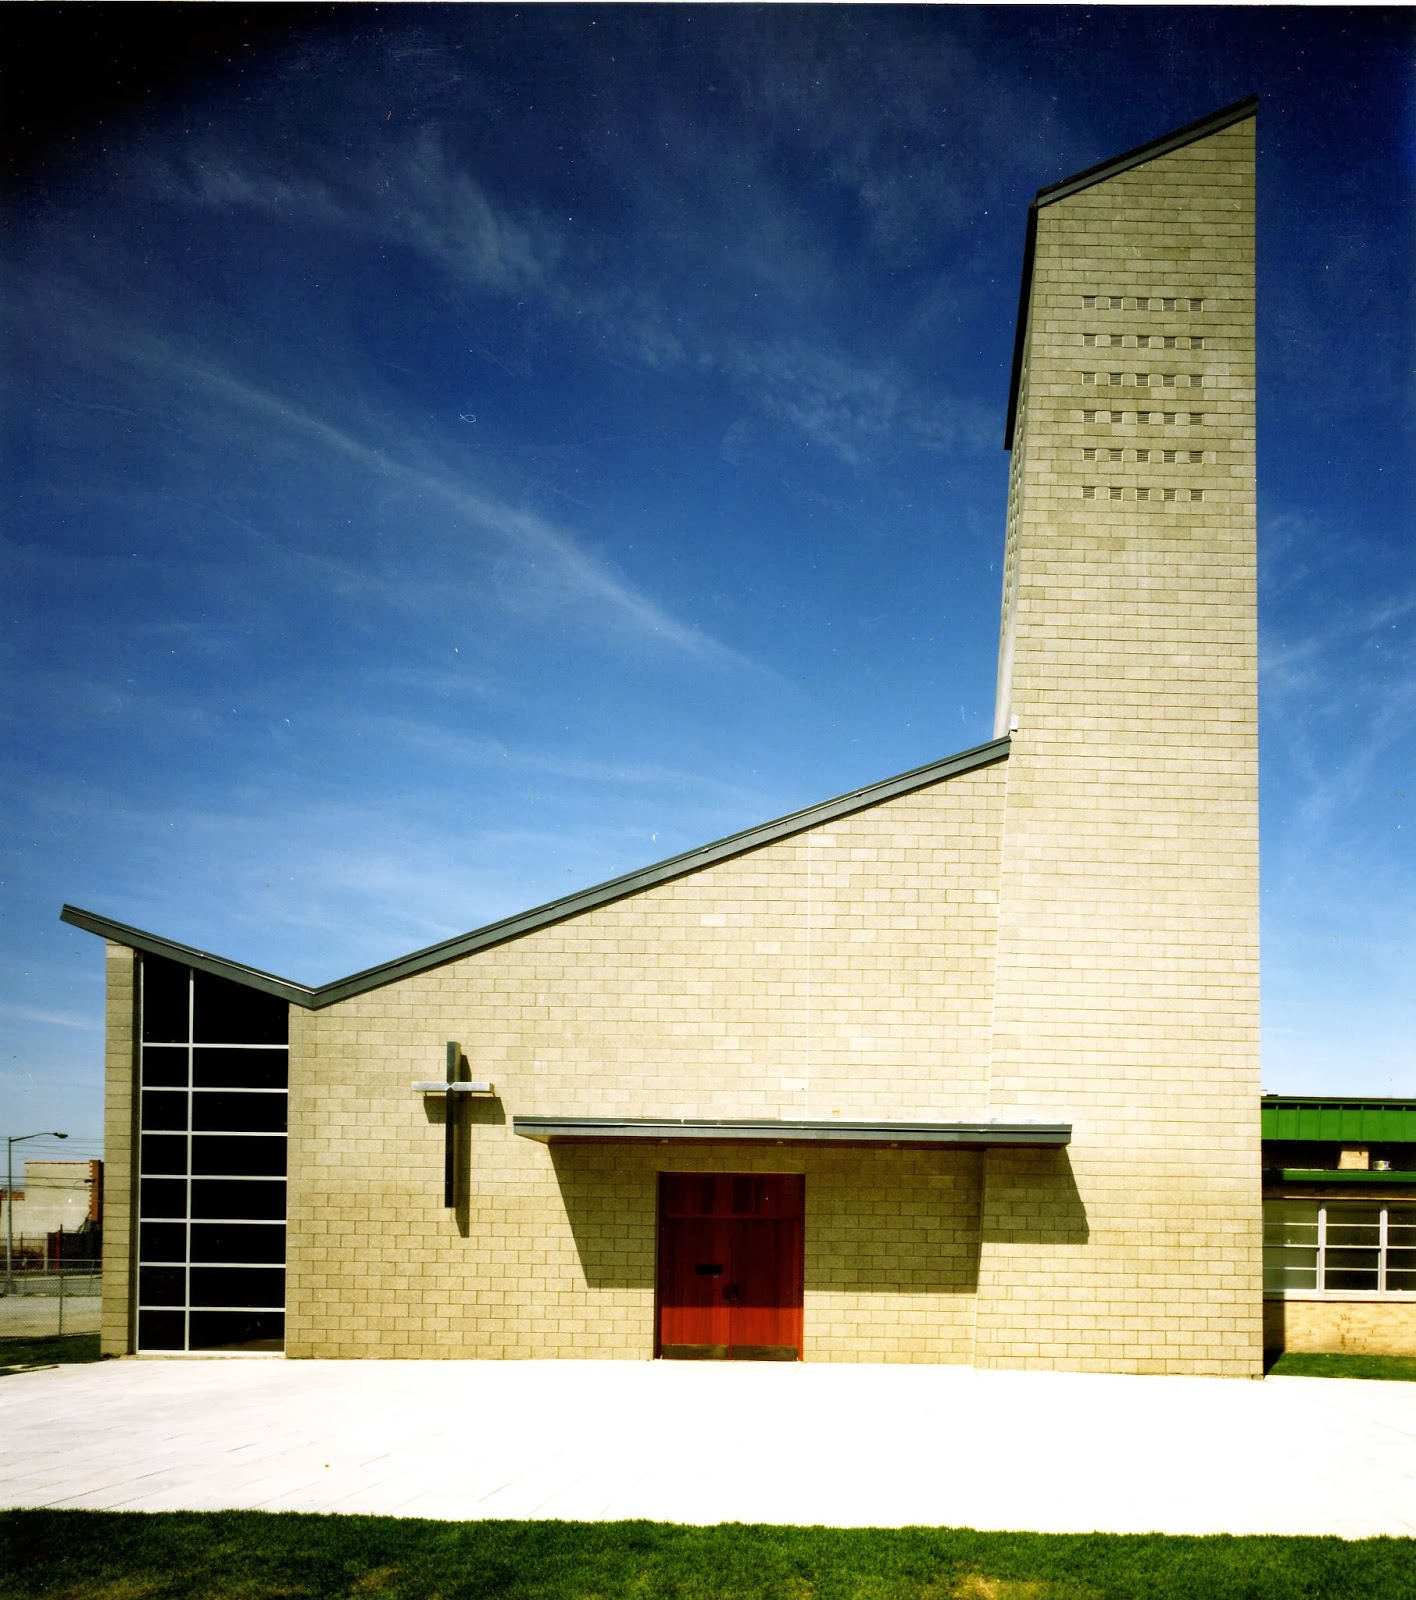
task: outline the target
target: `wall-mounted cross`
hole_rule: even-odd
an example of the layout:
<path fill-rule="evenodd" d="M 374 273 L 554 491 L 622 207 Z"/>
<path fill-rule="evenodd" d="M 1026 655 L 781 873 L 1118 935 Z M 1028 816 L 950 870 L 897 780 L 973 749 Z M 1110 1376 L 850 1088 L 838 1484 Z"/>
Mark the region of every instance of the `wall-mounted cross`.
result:
<path fill-rule="evenodd" d="M 459 1043 L 448 1040 L 446 1048 L 446 1081 L 435 1080 L 415 1081 L 412 1085 L 413 1091 L 424 1095 L 441 1094 L 445 1096 L 445 1119 L 444 1205 L 449 1209 L 456 1206 L 456 1109 L 463 1095 L 490 1095 L 494 1092 L 492 1083 L 465 1080 L 461 1078 L 463 1059 Z"/>

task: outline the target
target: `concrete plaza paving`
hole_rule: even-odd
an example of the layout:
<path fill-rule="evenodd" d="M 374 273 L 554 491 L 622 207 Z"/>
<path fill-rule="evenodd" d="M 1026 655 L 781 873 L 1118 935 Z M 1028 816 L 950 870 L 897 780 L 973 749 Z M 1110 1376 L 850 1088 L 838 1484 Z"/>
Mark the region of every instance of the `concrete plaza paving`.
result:
<path fill-rule="evenodd" d="M 357 1362 L 139 1359 L 28 1372 L 0 1379 L 0 1505 L 143 1510 L 242 1508 L 443 1518 L 647 1519 L 702 1524 L 731 1521 L 848 1526 L 924 1525 L 1043 1531 L 1416 1534 L 1416 1384 L 1276 1378 L 1260 1381 L 976 1371 L 971 1368 L 606 1362 Z"/>

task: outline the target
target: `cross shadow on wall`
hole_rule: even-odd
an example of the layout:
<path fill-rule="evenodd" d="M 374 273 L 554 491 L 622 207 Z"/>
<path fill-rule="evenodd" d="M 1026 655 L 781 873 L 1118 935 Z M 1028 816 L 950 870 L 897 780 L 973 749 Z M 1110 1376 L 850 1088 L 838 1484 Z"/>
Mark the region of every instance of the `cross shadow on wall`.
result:
<path fill-rule="evenodd" d="M 1078 1244 L 1090 1237 L 1086 1216 L 1065 1149 L 974 1150 L 812 1149 L 781 1147 L 770 1151 L 723 1147 L 678 1151 L 668 1147 L 550 1144 L 550 1156 L 587 1287 L 599 1289 L 654 1289 L 656 1275 L 658 1176 L 661 1171 L 790 1172 L 805 1174 L 805 1284 L 807 1291 L 889 1295 L 971 1294 L 977 1287 L 981 1243 Z"/>

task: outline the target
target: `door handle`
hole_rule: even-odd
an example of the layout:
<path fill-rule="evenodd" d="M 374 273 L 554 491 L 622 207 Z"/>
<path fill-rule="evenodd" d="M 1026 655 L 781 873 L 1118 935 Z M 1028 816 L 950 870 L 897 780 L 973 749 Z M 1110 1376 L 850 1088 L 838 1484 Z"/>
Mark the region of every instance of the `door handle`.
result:
<path fill-rule="evenodd" d="M 724 1284 L 723 1291 L 723 1298 L 725 1302 L 737 1302 L 740 1298 L 740 1288 L 737 1284 Z"/>

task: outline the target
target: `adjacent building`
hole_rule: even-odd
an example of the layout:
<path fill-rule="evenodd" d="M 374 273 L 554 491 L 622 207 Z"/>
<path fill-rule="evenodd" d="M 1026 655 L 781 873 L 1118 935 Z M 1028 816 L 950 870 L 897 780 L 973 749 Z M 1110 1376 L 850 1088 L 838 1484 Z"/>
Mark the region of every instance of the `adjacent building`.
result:
<path fill-rule="evenodd" d="M 1262 1107 L 1265 1263 L 1264 1282 L 1266 1349 L 1416 1355 L 1416 1100 L 1266 1096 Z"/>
<path fill-rule="evenodd" d="M 988 743 L 327 986 L 307 987 L 68 906 L 64 918 L 107 939 L 107 1247 L 103 1340 L 109 1353 L 269 1348 L 297 1357 L 586 1357 L 937 1362 L 1118 1372 L 1257 1376 L 1262 1370 L 1255 577 L 1254 101 L 1245 101 L 1039 192 L 1030 210 L 1006 443 L 1012 451 L 995 737 Z"/>
<path fill-rule="evenodd" d="M 7 1243 L 15 1261 L 27 1264 L 79 1259 L 90 1260 L 97 1254 L 102 1220 L 103 1164 L 101 1160 L 26 1160 L 23 1164 L 23 1179 L 12 1194 L 0 1187 L 0 1247 Z"/>

